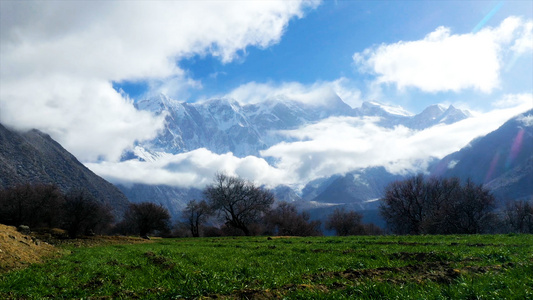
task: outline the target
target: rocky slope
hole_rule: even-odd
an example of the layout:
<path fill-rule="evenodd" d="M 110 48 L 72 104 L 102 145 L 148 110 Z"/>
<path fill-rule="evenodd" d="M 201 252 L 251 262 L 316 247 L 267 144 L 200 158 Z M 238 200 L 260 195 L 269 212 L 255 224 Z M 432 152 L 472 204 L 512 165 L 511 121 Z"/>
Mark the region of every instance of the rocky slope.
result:
<path fill-rule="evenodd" d="M 102 202 L 107 202 L 113 207 L 115 214 L 120 215 L 125 209 L 129 202 L 125 195 L 113 185 L 95 174 L 87 168 L 48 135 L 37 130 L 33 130 L 21 133 L 7 128 L 0 124 L 0 188 L 5 188 L 24 183 L 36 183 L 57 184 L 64 193 L 73 188 L 85 188 Z"/>

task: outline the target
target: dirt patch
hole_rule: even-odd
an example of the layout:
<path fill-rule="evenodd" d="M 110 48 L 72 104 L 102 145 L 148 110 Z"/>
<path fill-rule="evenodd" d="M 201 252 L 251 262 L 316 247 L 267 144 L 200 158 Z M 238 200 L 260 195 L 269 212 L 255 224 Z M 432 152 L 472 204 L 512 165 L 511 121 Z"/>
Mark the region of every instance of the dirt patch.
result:
<path fill-rule="evenodd" d="M 431 263 L 418 264 L 401 267 L 384 267 L 373 269 L 351 270 L 346 270 L 342 272 L 330 272 L 332 273 L 319 274 L 320 277 L 338 277 L 354 281 L 364 278 L 370 278 L 377 281 L 384 281 L 401 284 L 401 283 L 431 281 L 448 284 L 454 281 L 461 274 L 460 270 L 451 268 L 448 262 L 429 262 Z"/>
<path fill-rule="evenodd" d="M 299 238 L 296 236 L 270 236 L 272 237 L 267 237 L 267 240 L 280 239 L 290 239 Z"/>
<path fill-rule="evenodd" d="M 152 264 L 158 265 L 159 266 L 163 269 L 171 269 L 175 267 L 175 263 L 171 260 L 165 257 L 160 255 L 156 255 L 154 252 L 150 251 L 144 253 L 144 256 L 148 258 Z"/>
<path fill-rule="evenodd" d="M 468 266 L 461 268 L 453 268 L 450 262 L 444 261 L 438 261 L 409 265 L 401 267 L 384 267 L 372 269 L 367 269 L 355 270 L 351 269 L 340 272 L 330 272 L 315 274 L 305 277 L 313 281 L 329 278 L 342 278 L 351 281 L 356 281 L 367 278 L 377 281 L 384 281 L 399 284 L 404 284 L 410 282 L 414 282 L 421 283 L 425 281 L 431 281 L 443 284 L 450 284 L 462 274 L 475 274 L 484 273 L 490 271 L 500 271 L 500 270 L 513 267 L 514 263 L 508 263 L 500 265 L 486 266 Z"/>
<path fill-rule="evenodd" d="M 34 237 L 18 232 L 15 227 L 0 224 L 0 273 L 6 272 L 15 269 L 24 267 L 34 263 L 38 263 L 43 261 L 48 258 L 60 255 L 63 251 L 53 246 Z"/>
<path fill-rule="evenodd" d="M 412 261 L 419 261 L 430 262 L 443 261 L 444 256 L 448 256 L 448 253 L 423 252 L 396 252 L 398 253 L 393 253 L 389 255 L 389 258 L 394 259 Z"/>
<path fill-rule="evenodd" d="M 200 297 L 199 299 L 251 299 L 255 300 L 278 299 L 285 299 L 285 296 L 288 292 L 302 290 L 307 290 L 318 291 L 326 294 L 329 290 L 325 285 L 316 284 L 318 285 L 308 284 L 289 284 L 277 289 L 267 289 L 263 290 L 259 289 L 247 289 L 237 290 L 232 293 L 228 295 L 218 294 L 209 295 Z"/>

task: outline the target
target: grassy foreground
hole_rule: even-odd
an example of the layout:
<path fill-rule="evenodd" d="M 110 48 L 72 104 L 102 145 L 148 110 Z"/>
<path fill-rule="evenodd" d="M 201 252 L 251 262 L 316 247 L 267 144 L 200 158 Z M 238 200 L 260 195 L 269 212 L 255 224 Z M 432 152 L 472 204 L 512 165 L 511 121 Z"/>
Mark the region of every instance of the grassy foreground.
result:
<path fill-rule="evenodd" d="M 97 299 L 104 298 L 180 299 L 199 298 L 204 299 L 217 298 L 260 299 L 281 298 L 304 299 L 533 299 L 533 235 L 476 235 L 472 236 L 414 236 L 277 238 L 257 237 L 181 239 L 163 239 L 147 244 L 113 245 L 77 248 L 69 246 L 70 254 L 21 270 L 0 274 L 0 299 L 85 298 Z"/>

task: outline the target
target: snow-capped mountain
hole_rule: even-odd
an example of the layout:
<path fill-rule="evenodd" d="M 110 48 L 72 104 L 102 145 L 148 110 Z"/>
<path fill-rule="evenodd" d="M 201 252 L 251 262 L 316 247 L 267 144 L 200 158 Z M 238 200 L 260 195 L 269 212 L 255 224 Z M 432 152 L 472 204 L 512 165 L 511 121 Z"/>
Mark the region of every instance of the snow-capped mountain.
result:
<path fill-rule="evenodd" d="M 140 146 L 153 151 L 161 151 L 171 153 L 181 153 L 200 148 L 205 148 L 215 153 L 220 154 L 230 152 L 239 157 L 250 155 L 258 155 L 259 151 L 281 141 L 282 137 L 276 135 L 276 131 L 296 128 L 303 125 L 333 116 L 351 115 L 352 109 L 338 97 L 330 99 L 322 105 L 315 105 L 284 99 L 272 99 L 259 104 L 240 105 L 237 101 L 226 99 L 214 99 L 200 103 L 191 103 L 181 102 L 168 98 L 164 94 L 150 99 L 140 101 L 135 105 L 138 109 L 166 115 L 166 126 L 157 138 Z"/>
<path fill-rule="evenodd" d="M 166 115 L 166 124 L 164 129 L 155 140 L 138 145 L 150 151 L 166 152 L 175 154 L 186 152 L 200 148 L 205 148 L 215 153 L 220 154 L 231 152 L 236 156 L 243 157 L 250 155 L 258 155 L 260 151 L 268 148 L 282 141 L 287 141 L 287 137 L 277 134 L 281 130 L 295 129 L 330 117 L 343 116 L 366 117 L 364 116 L 379 117 L 379 125 L 385 127 L 393 127 L 399 125 L 415 129 L 424 129 L 440 123 L 448 124 L 459 121 L 468 117 L 469 113 L 455 108 L 451 106 L 447 108 L 437 105 L 431 106 L 418 115 L 414 115 L 401 108 L 384 105 L 374 102 L 364 102 L 360 108 L 353 109 L 338 97 L 332 97 L 318 104 L 309 104 L 284 98 L 270 99 L 260 103 L 243 105 L 231 99 L 213 99 L 205 102 L 197 103 L 180 102 L 169 98 L 163 94 L 152 98 L 140 101 L 135 105 L 138 109 Z"/>
<path fill-rule="evenodd" d="M 422 129 L 430 127 L 439 124 L 451 124 L 457 122 L 466 118 L 470 116 L 470 112 L 458 109 L 451 105 L 447 108 L 441 105 L 431 105 L 419 114 L 410 119 L 406 124 L 409 127 L 413 129 Z"/>
<path fill-rule="evenodd" d="M 239 157 L 253 155 L 258 156 L 260 151 L 282 142 L 292 142 L 289 137 L 278 132 L 304 127 L 331 117 L 375 117 L 379 126 L 390 128 L 400 125 L 417 130 L 426 128 L 441 123 L 451 123 L 467 118 L 470 114 L 452 107 L 431 106 L 416 116 L 400 107 L 389 106 L 374 102 L 364 102 L 361 107 L 353 109 L 337 96 L 328 98 L 319 103 L 307 103 L 280 97 L 253 104 L 242 104 L 230 99 L 213 99 L 205 102 L 191 103 L 177 101 L 163 95 L 136 102 L 137 109 L 151 112 L 157 115 L 165 115 L 166 126 L 155 139 L 140 144 L 132 151 L 124 156 L 123 160 L 134 159 L 146 161 L 154 161 L 162 158 L 166 155 L 183 153 L 200 148 L 205 148 L 213 153 L 222 154 L 230 152 Z M 312 201 L 320 203 L 352 204 L 361 208 L 369 208 L 373 204 L 364 202 L 381 197 L 382 188 L 391 181 L 400 177 L 387 173 L 384 168 L 373 168 L 368 170 L 355 170 L 345 175 L 338 175 L 309 182 L 302 191 L 297 192 L 286 186 L 277 187 L 274 191 L 277 198 L 289 201 Z M 171 208 L 174 216 L 192 196 L 201 197 L 201 191 L 193 188 L 189 189 L 161 186 L 152 186 L 141 184 L 119 187 L 133 202 L 144 201 L 148 198 Z"/>

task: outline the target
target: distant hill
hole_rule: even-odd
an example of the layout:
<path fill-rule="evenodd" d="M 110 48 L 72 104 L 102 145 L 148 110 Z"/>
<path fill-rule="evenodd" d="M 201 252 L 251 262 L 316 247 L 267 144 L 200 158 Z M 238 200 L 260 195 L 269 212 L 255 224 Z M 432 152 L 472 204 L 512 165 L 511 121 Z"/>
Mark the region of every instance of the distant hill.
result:
<path fill-rule="evenodd" d="M 37 184 L 35 183 L 57 184 L 64 193 L 73 188 L 85 188 L 99 200 L 110 204 L 113 208 L 116 215 L 120 215 L 126 208 L 129 202 L 125 195 L 113 185 L 95 174 L 87 168 L 48 135 L 37 130 L 33 130 L 21 133 L 7 128 L 0 124 L 0 188 L 7 188 L 19 184 L 28 183 Z"/>
<path fill-rule="evenodd" d="M 533 110 L 529 110 L 509 120 L 496 130 L 483 137 L 474 140 L 466 147 L 445 157 L 431 169 L 431 174 L 435 176 L 458 177 L 464 180 L 468 178 L 479 184 L 483 184 L 495 194 L 500 200 L 513 199 L 529 199 L 533 197 Z"/>

